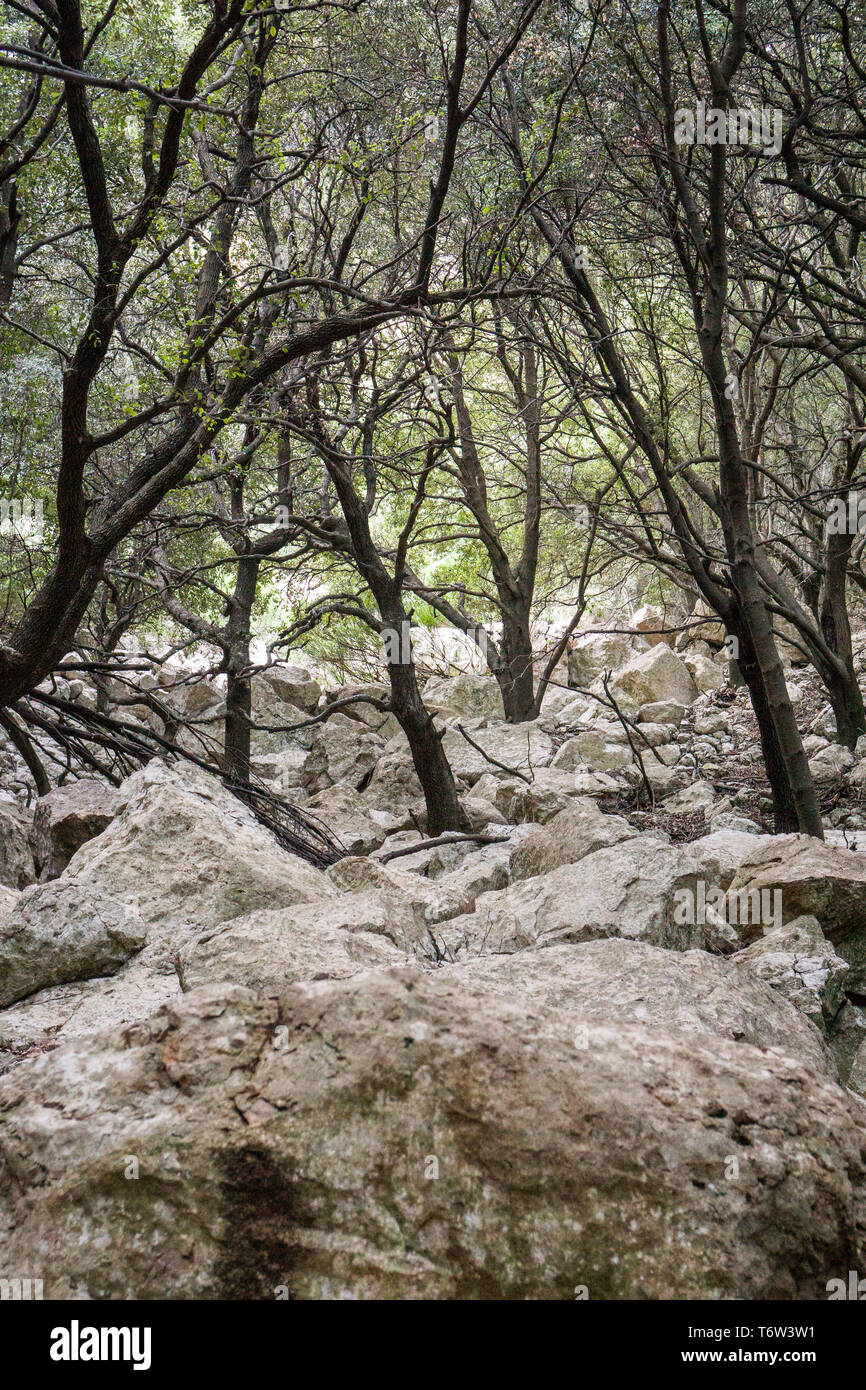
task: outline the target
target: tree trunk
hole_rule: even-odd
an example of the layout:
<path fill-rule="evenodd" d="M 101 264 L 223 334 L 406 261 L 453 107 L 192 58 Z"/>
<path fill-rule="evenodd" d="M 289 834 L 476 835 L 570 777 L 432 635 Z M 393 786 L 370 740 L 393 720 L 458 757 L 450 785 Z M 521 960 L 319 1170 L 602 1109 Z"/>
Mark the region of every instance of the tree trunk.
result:
<path fill-rule="evenodd" d="M 428 833 L 433 836 L 449 830 L 468 830 L 466 818 L 460 805 L 452 770 L 443 749 L 440 736 L 421 696 L 408 638 L 409 622 L 400 600 L 391 595 L 390 602 L 380 602 L 380 609 L 386 627 L 393 633 L 400 635 L 396 660 L 389 659 L 387 666 L 391 688 L 392 710 L 408 741 L 414 765 L 425 799 Z"/>
<path fill-rule="evenodd" d="M 840 663 L 821 672 L 836 719 L 838 742 L 851 749 L 855 747 L 858 738 L 866 732 L 866 711 L 860 686 L 854 667 L 852 638 L 846 599 L 847 570 L 854 536 L 850 534 L 830 534 L 826 538 L 825 572 L 820 613 L 821 628 L 827 644 L 837 655 Z"/>
<path fill-rule="evenodd" d="M 494 673 L 500 688 L 506 721 L 516 724 L 536 718 L 534 683 L 533 653 L 528 611 L 523 605 L 516 607 L 503 605 L 501 610 L 503 623 L 501 658 Z"/>
<path fill-rule="evenodd" d="M 238 558 L 234 593 L 231 601 L 228 625 L 229 655 L 224 733 L 224 770 L 231 776 L 244 780 L 249 780 L 251 753 L 251 712 L 252 708 L 249 669 L 250 661 L 251 617 L 256 595 L 260 561 L 257 556 L 245 555 Z"/>
<path fill-rule="evenodd" d="M 745 622 L 729 619 L 729 626 L 738 643 L 739 654 L 736 664 L 740 679 L 747 686 L 758 725 L 763 757 L 773 801 L 775 834 L 792 833 L 800 830 L 797 807 L 777 735 L 760 670 Z"/>

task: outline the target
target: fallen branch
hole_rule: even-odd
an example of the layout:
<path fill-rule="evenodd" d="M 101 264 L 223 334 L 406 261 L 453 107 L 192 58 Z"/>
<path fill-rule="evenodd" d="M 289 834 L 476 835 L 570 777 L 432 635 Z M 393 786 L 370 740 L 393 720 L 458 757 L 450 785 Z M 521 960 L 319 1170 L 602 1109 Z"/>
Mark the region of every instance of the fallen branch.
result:
<path fill-rule="evenodd" d="M 383 864 L 399 857 L 408 856 L 432 848 L 447 844 L 454 844 L 464 842 L 475 842 L 483 845 L 508 843 L 510 836 L 495 836 L 487 835 L 482 832 L 477 833 L 463 832 L 446 832 L 441 835 L 391 851 L 379 857 L 379 862 Z"/>
<path fill-rule="evenodd" d="M 619 707 L 609 688 L 610 671 L 605 671 L 602 676 L 602 684 L 606 695 L 626 735 L 633 758 L 637 761 L 649 799 L 651 811 L 655 809 L 655 796 L 646 771 L 643 760 L 632 739 L 629 724 Z"/>
<path fill-rule="evenodd" d="M 531 786 L 533 778 L 515 768 L 510 767 L 492 757 L 476 742 L 468 735 L 462 725 L 459 723 L 455 726 L 467 742 L 489 763 L 510 775 L 519 778 Z"/>

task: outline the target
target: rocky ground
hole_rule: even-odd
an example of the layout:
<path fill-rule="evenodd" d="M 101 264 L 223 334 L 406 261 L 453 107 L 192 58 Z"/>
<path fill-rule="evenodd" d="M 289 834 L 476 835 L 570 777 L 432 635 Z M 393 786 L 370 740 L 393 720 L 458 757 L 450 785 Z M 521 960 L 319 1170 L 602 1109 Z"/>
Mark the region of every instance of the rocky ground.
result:
<path fill-rule="evenodd" d="M 43 1280 L 46 1298 L 107 1298 L 825 1298 L 828 1281 L 863 1267 L 866 1243 L 866 1005 L 866 758 L 835 746 L 831 717 L 810 672 L 788 672 L 829 827 L 825 844 L 799 836 L 771 837 L 749 702 L 701 634 L 678 651 L 657 636 L 583 634 L 532 725 L 506 725 L 497 688 L 487 676 L 430 677 L 426 685 L 477 839 L 412 850 L 425 837 L 424 804 L 405 741 L 392 717 L 364 704 L 297 732 L 257 732 L 255 772 L 338 834 L 348 855 L 324 872 L 289 854 L 217 778 L 188 764 L 154 761 L 115 790 L 93 780 L 70 781 L 28 806 L 24 769 L 8 746 L 0 753 L 6 797 L 0 807 L 0 1238 L 6 1267 Z M 255 679 L 256 718 L 269 726 L 299 723 L 338 696 L 297 667 L 279 667 Z M 168 695 L 212 737 L 220 714 L 219 687 L 178 683 Z M 85 702 L 93 696 L 79 681 L 63 692 Z M 603 702 L 606 670 L 618 712 Z"/>

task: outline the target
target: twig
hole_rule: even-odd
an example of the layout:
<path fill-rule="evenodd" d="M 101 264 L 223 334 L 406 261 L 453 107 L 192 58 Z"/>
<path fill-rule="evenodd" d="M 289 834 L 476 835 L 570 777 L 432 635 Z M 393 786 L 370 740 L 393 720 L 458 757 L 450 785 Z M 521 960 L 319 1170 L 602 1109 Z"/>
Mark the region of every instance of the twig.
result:
<path fill-rule="evenodd" d="M 609 670 L 604 672 L 601 678 L 604 691 L 625 733 L 633 756 L 637 760 L 650 803 L 650 809 L 654 811 L 655 807 L 655 796 L 647 775 L 643 760 L 632 739 L 628 724 L 609 688 L 609 682 L 611 673 Z"/>
<path fill-rule="evenodd" d="M 490 836 L 483 833 L 446 832 L 441 835 L 390 851 L 384 855 L 380 856 L 378 862 L 383 864 L 393 859 L 414 854 L 421 851 L 447 844 L 452 844 L 464 842 L 475 842 L 481 844 L 493 844 L 508 843 L 510 836 Z"/>
<path fill-rule="evenodd" d="M 456 728 L 471 746 L 482 755 L 484 759 L 492 765 L 509 774 L 519 778 L 531 786 L 533 778 L 514 768 L 508 766 L 492 757 L 476 742 L 468 735 L 462 725 L 458 723 Z"/>

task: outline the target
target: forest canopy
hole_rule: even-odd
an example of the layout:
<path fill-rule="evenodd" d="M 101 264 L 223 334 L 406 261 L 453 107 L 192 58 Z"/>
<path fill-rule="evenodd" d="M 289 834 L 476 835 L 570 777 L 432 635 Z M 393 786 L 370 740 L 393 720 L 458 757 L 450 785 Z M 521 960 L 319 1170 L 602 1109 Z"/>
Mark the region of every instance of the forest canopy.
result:
<path fill-rule="evenodd" d="M 386 688 L 358 696 L 393 714 L 409 743 L 433 832 L 460 829 L 466 819 L 406 634 L 449 627 L 497 681 L 509 723 L 534 721 L 580 623 L 601 612 L 623 623 L 647 599 L 696 623 L 713 619 L 752 701 L 778 829 L 822 835 L 821 812 L 779 653 L 782 637 L 814 671 L 832 708 L 838 742 L 851 750 L 866 730 L 851 629 L 863 599 L 864 308 L 866 30 L 860 0 L 658 0 L 369 0 L 266 4 L 251 0 L 84 4 L 76 0 L 5 0 L 0 55 L 0 468 L 3 482 L 0 722 L 40 781 L 44 745 L 66 738 L 55 678 L 84 671 L 98 682 L 102 724 L 76 728 L 73 753 L 112 771 L 112 712 L 141 700 L 133 658 L 195 650 L 226 685 L 222 743 L 206 755 L 237 780 L 250 778 L 251 678 L 264 664 L 305 653 Z"/>

